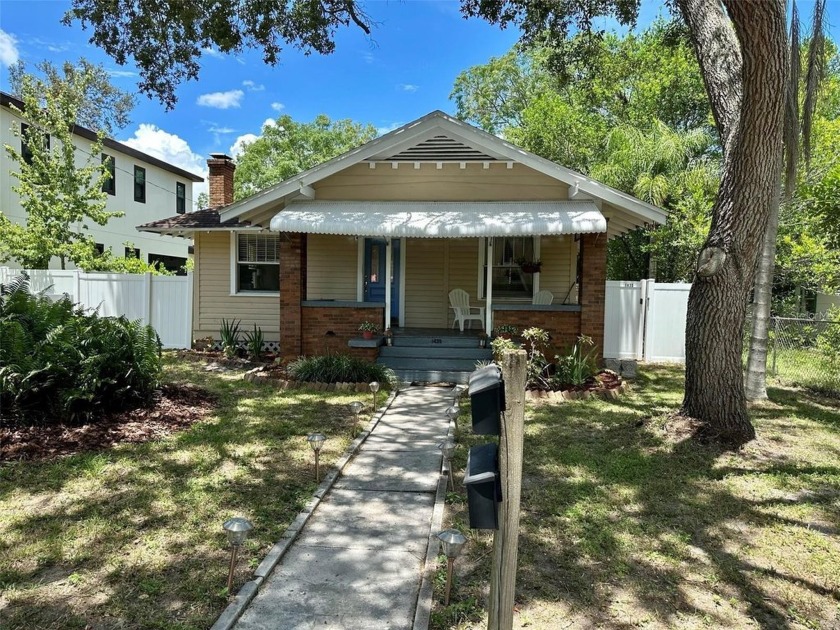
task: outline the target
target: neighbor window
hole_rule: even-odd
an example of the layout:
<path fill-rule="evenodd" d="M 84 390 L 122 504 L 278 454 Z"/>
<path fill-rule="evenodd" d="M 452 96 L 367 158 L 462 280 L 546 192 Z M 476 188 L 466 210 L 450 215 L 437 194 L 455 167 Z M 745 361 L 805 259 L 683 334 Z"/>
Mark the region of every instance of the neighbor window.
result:
<path fill-rule="evenodd" d="M 125 246 L 124 255 L 125 258 L 133 258 L 140 259 L 140 248 L 126 247 Z"/>
<path fill-rule="evenodd" d="M 112 195 L 116 195 L 115 164 L 115 157 L 102 153 L 101 160 L 107 171 L 107 177 L 103 182 L 102 187 L 102 191 Z"/>
<path fill-rule="evenodd" d="M 185 184 L 180 182 L 176 182 L 176 211 L 179 215 L 185 213 L 186 209 L 186 188 Z"/>
<path fill-rule="evenodd" d="M 31 165 L 33 160 L 33 155 L 29 138 L 29 133 L 30 125 L 22 123 L 20 128 L 21 130 L 21 145 L 20 154 L 23 160 L 26 164 Z M 45 147 L 48 152 L 50 148 L 50 134 L 44 134 Z"/>
<path fill-rule="evenodd" d="M 486 239 L 482 277 L 483 294 L 486 295 L 486 278 L 487 264 L 492 265 L 493 298 L 518 298 L 531 299 L 533 295 L 534 279 L 534 274 L 523 269 L 523 265 L 528 269 L 527 263 L 534 263 L 538 258 L 538 247 L 533 237 L 497 237 L 492 239 L 492 252 L 488 246 L 491 239 Z"/>
<path fill-rule="evenodd" d="M 280 287 L 279 278 L 279 234 L 236 234 L 236 291 L 279 292 Z"/>
<path fill-rule="evenodd" d="M 154 265 L 159 263 L 168 271 L 180 276 L 186 275 L 186 266 L 187 260 L 185 257 L 181 257 L 150 253 L 147 257 L 148 263 Z"/>
<path fill-rule="evenodd" d="M 134 170 L 134 199 L 136 202 L 145 203 L 146 199 L 146 169 L 135 165 Z"/>

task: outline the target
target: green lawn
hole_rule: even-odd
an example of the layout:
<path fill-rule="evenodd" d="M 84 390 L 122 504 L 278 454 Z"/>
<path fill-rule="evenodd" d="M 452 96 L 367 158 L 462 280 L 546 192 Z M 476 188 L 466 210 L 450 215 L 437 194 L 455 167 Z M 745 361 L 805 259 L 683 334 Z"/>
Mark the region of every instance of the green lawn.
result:
<path fill-rule="evenodd" d="M 800 390 L 770 388 L 771 401 L 753 409 L 759 438 L 737 453 L 727 453 L 679 436 L 668 416 L 681 402 L 683 382 L 680 368 L 647 366 L 636 383 L 633 394 L 618 401 L 582 401 L 530 406 L 526 418 L 525 458 L 515 628 L 840 628 L 840 402 Z M 457 579 L 450 607 L 442 607 L 442 573 L 438 575 L 433 629 L 485 628 L 492 538 L 488 532 L 470 532 L 467 555 L 456 562 Z M 450 495 L 445 524 L 467 531 L 462 476 L 466 447 L 457 454 L 456 493 Z M 487 440 L 461 432 L 463 447 Z"/>
<path fill-rule="evenodd" d="M 207 628 L 226 605 L 227 549 L 221 523 L 230 516 L 241 515 L 253 520 L 255 531 L 240 560 L 235 589 L 244 581 L 315 490 L 312 454 L 304 436 L 319 429 L 329 437 L 321 457 L 327 469 L 349 445 L 354 418 L 345 405 L 359 395 L 278 390 L 244 382 L 241 371 L 210 372 L 200 363 L 180 363 L 168 356 L 166 363 L 166 381 L 195 383 L 219 395 L 219 408 L 205 421 L 161 441 L 123 445 L 104 452 L 81 454 L 50 462 L 4 463 L 0 468 L 0 626 L 4 628 Z M 360 398 L 369 406 L 370 394 Z"/>

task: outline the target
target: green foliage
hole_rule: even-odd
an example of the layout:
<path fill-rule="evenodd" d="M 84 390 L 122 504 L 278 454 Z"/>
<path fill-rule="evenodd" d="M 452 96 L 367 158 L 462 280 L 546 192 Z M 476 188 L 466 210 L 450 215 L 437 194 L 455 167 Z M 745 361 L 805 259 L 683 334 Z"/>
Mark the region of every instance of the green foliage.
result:
<path fill-rule="evenodd" d="M 90 257 L 94 244 L 86 225 L 89 221 L 103 226 L 112 218 L 123 213 L 105 211 L 107 195 L 101 189 L 108 176 L 107 166 L 100 161 L 105 130 L 122 121 L 127 111 L 100 109 L 118 105 L 124 95 L 110 85 L 106 71 L 83 60 L 78 67 L 65 63 L 62 74 L 48 62 L 38 65 L 43 77 L 25 73 L 22 65 L 16 66 L 11 79 L 16 94 L 24 104 L 23 111 L 11 109 L 29 124 L 25 129 L 16 122 L 12 128 L 13 135 L 27 145 L 32 159 L 25 161 L 19 141 L 3 147 L 13 164 L 11 174 L 18 182 L 11 187 L 19 196 L 27 217 L 26 225 L 19 224 L 0 213 L 0 262 L 15 258 L 25 268 L 46 269 L 53 257 L 59 257 L 63 269 L 66 261 L 80 262 Z M 80 121 L 96 124 L 97 137 L 84 152 L 74 145 L 73 126 Z"/>
<path fill-rule="evenodd" d="M 366 332 L 375 333 L 378 331 L 378 326 L 374 323 L 366 321 L 359 325 L 358 330 L 362 332 Z"/>
<path fill-rule="evenodd" d="M 332 355 L 302 357 L 291 363 L 287 369 L 290 377 L 297 381 L 329 383 L 353 383 L 377 381 L 389 388 L 395 385 L 397 378 L 392 371 L 384 366 L 361 359 L 347 355 L 338 354 Z"/>
<path fill-rule="evenodd" d="M 528 356 L 526 368 L 526 387 L 550 388 L 548 369 L 548 361 L 546 360 L 544 352 L 549 342 L 549 335 L 547 331 L 536 327 L 526 328 L 522 333 L 522 336 L 525 340 L 525 346 Z"/>
<path fill-rule="evenodd" d="M 30 292 L 27 278 L 22 276 L 0 288 L 0 404 L 4 414 L 35 422 L 49 422 L 86 420 L 104 412 L 120 409 L 147 401 L 159 383 L 161 368 L 160 342 L 153 328 L 123 318 L 100 317 L 94 312 L 88 313 L 65 297 L 56 301 Z"/>
<path fill-rule="evenodd" d="M 128 274 L 141 274 L 150 273 L 154 275 L 169 276 L 175 276 L 174 272 L 167 270 L 161 262 L 149 263 L 136 257 L 133 252 L 129 255 L 124 257 L 114 256 L 110 247 L 102 253 L 97 252 L 92 246 L 84 257 L 76 261 L 76 265 L 85 272 L 104 272 Z M 134 248 L 132 244 L 126 243 L 125 246 Z"/>
<path fill-rule="evenodd" d="M 240 324 L 240 320 L 232 319 L 233 320 L 221 319 L 220 335 L 221 343 L 223 353 L 229 358 L 233 357 L 237 354 L 239 345 Z"/>
<path fill-rule="evenodd" d="M 332 121 L 326 115 L 319 115 L 310 123 L 295 122 L 289 115 L 282 115 L 272 124 L 263 126 L 261 135 L 252 142 L 245 144 L 242 154 L 238 156 L 234 182 L 234 195 L 236 200 L 244 198 L 356 147 L 376 137 L 375 127 L 354 122 L 348 119 Z"/>
<path fill-rule="evenodd" d="M 816 347 L 825 357 L 830 369 L 836 374 L 840 374 L 840 308 L 833 307 L 829 310 L 827 319 L 832 323 L 825 325 L 816 342 Z"/>
<path fill-rule="evenodd" d="M 570 353 L 563 356 L 555 355 L 555 371 L 551 379 L 553 389 L 558 389 L 565 385 L 581 386 L 590 378 L 594 376 L 596 372 L 595 356 L 597 349 L 592 339 L 587 336 L 579 336 Z"/>
<path fill-rule="evenodd" d="M 510 324 L 504 324 L 496 327 L 494 330 L 494 335 L 517 335 L 519 332 L 518 328 L 514 325 Z"/>
<path fill-rule="evenodd" d="M 505 351 L 510 350 L 514 350 L 522 348 L 519 344 L 510 339 L 498 336 L 492 340 L 491 344 L 494 360 L 499 363 Z"/>
<path fill-rule="evenodd" d="M 244 343 L 250 357 L 255 361 L 259 361 L 262 353 L 262 348 L 264 340 L 264 336 L 262 330 L 255 323 L 252 331 L 246 331 L 244 334 Z"/>

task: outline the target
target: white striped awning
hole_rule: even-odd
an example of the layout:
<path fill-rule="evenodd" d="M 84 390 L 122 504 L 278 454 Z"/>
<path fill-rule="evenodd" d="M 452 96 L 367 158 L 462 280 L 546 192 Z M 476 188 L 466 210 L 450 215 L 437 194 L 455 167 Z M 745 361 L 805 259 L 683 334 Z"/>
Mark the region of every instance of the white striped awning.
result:
<path fill-rule="evenodd" d="M 270 220 L 271 231 L 376 237 L 446 238 L 485 237 L 603 233 L 607 232 L 607 221 L 592 201 L 480 202 L 436 202 L 406 201 L 388 202 L 320 201 L 293 201 Z"/>

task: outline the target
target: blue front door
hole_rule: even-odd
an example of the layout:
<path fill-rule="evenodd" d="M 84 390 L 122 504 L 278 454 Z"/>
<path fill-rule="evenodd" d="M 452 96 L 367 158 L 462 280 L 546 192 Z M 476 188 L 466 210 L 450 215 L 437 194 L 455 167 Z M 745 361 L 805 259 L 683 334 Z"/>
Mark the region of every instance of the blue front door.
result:
<path fill-rule="evenodd" d="M 385 302 L 386 272 L 386 252 L 387 242 L 383 239 L 366 238 L 365 243 L 364 270 L 364 302 Z M 399 317 L 399 307 L 400 249 L 400 242 L 397 238 L 391 241 L 392 249 L 391 308 L 391 315 L 392 325 L 397 325 Z"/>

